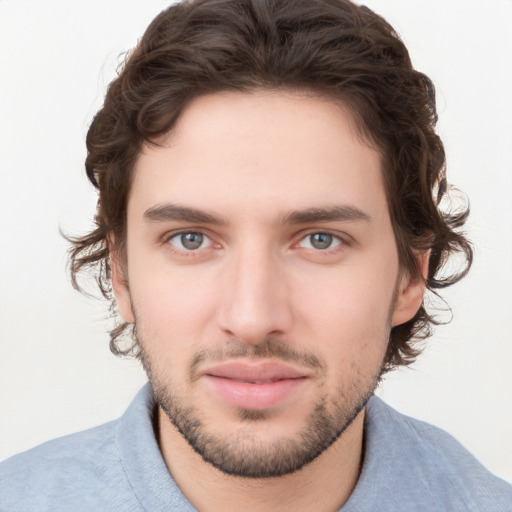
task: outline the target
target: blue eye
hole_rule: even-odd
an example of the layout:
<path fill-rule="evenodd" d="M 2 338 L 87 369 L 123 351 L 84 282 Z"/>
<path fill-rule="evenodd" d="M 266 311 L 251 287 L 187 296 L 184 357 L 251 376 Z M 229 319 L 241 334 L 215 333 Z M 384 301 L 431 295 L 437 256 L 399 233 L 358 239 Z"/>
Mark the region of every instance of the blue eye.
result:
<path fill-rule="evenodd" d="M 209 246 L 211 242 L 209 238 L 201 233 L 195 232 L 186 232 L 184 233 L 180 233 L 175 235 L 169 239 L 169 243 L 178 249 L 184 251 L 192 251 Z"/>
<path fill-rule="evenodd" d="M 342 243 L 340 238 L 336 236 L 329 233 L 317 232 L 319 233 L 313 233 L 308 235 L 301 240 L 299 244 L 302 247 L 310 249 L 319 250 L 319 251 L 333 248 L 340 245 Z"/>

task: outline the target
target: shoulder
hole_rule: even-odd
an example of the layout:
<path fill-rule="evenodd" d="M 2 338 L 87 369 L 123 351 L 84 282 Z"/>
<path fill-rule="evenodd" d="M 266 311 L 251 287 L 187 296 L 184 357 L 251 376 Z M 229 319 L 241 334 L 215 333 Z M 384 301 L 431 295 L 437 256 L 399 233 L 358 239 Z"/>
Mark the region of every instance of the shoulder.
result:
<path fill-rule="evenodd" d="M 487 479 L 491 483 L 499 483 L 503 481 L 491 473 L 458 441 L 451 435 L 440 428 L 428 423 L 400 413 L 379 399 L 374 399 L 372 406 L 380 408 L 380 414 L 385 420 L 385 426 L 398 443 L 395 447 L 396 450 L 418 461 L 422 460 L 422 465 L 434 473 L 449 478 L 453 484 L 466 482 L 470 479 L 475 477 Z"/>
<path fill-rule="evenodd" d="M 367 452 L 365 460 L 366 472 L 371 474 L 371 480 L 380 482 L 387 491 L 383 489 L 390 502 L 408 500 L 408 510 L 425 510 L 425 504 L 430 503 L 434 510 L 455 510 L 504 512 L 512 510 L 512 486 L 491 473 L 468 451 L 448 433 L 437 427 L 399 413 L 376 397 L 372 397 L 367 406 L 366 433 Z M 417 508 L 410 505 L 417 502 Z"/>
<path fill-rule="evenodd" d="M 127 485 L 116 444 L 116 422 L 111 422 L 95 428 L 47 442 L 23 453 L 13 456 L 0 464 L 0 511 L 7 512 L 50 510 L 92 510 L 97 503 L 111 501 L 115 497 L 113 488 L 121 500 L 123 495 L 122 489 Z M 55 503 L 54 497 L 59 495 L 59 503 Z"/>

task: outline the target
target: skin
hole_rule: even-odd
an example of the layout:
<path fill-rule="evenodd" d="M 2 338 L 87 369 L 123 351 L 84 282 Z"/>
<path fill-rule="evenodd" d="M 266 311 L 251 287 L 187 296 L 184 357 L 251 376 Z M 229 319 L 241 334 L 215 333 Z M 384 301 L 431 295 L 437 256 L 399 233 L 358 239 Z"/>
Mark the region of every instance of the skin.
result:
<path fill-rule="evenodd" d="M 410 320 L 421 305 L 424 283 L 401 273 L 381 173 L 381 156 L 357 134 L 349 110 L 340 105 L 311 96 L 288 91 L 255 91 L 251 93 L 224 92 L 197 98 L 187 107 L 172 132 L 154 145 L 144 147 L 138 161 L 128 203 L 127 266 L 122 268 L 113 252 L 113 284 L 121 315 L 127 322 L 135 322 L 143 361 L 159 403 L 158 417 L 160 449 L 172 476 L 193 505 L 202 511 L 229 510 L 336 510 L 345 503 L 356 484 L 361 466 L 365 402 L 378 382 L 391 327 Z M 200 430 L 214 447 L 219 446 L 251 467 L 270 457 L 273 468 L 294 443 L 302 443 L 301 433 L 316 430 L 313 421 L 320 416 L 318 405 L 323 403 L 322 418 L 329 420 L 336 436 L 302 469 L 284 471 L 281 477 L 252 478 L 236 476 L 205 461 L 175 427 L 177 413 L 201 422 Z M 221 361 L 255 365 L 278 362 L 301 374 L 300 383 L 280 401 L 265 408 L 232 406 L 211 387 L 203 371 Z M 184 247 L 182 233 L 199 233 L 188 238 L 201 243 L 196 250 Z M 421 267 L 426 268 L 427 256 L 419 256 Z M 318 239 L 330 246 L 318 248 Z M 199 218 L 196 211 L 214 218 Z M 311 215 L 322 209 L 323 216 Z"/>

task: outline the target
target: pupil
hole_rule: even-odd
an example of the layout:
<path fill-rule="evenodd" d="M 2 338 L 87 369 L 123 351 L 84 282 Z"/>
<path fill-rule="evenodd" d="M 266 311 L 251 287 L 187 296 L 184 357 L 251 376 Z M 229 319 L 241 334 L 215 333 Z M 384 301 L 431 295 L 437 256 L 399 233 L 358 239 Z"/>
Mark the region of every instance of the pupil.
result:
<path fill-rule="evenodd" d="M 331 235 L 324 233 L 317 233 L 312 235 L 311 236 L 311 242 L 312 246 L 316 249 L 325 249 L 329 247 L 332 243 L 332 235 Z"/>
<path fill-rule="evenodd" d="M 181 242 L 183 246 L 187 249 L 195 249 L 199 248 L 202 244 L 203 240 L 203 235 L 199 233 L 187 233 L 182 235 L 181 236 Z"/>

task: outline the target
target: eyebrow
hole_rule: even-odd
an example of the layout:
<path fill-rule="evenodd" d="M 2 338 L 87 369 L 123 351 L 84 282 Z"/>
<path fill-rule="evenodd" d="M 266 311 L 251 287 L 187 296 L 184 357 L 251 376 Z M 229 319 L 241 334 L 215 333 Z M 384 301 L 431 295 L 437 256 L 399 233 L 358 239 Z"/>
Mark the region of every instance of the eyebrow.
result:
<path fill-rule="evenodd" d="M 318 207 L 301 210 L 296 210 L 285 214 L 281 219 L 281 223 L 290 225 L 305 224 L 317 222 L 340 221 L 350 222 L 357 221 L 371 221 L 371 217 L 366 213 L 356 207 L 348 205 L 339 206 Z M 227 221 L 211 213 L 194 208 L 168 203 L 163 204 L 158 204 L 148 209 L 144 213 L 144 218 L 152 222 L 182 221 L 196 223 L 216 225 L 228 225 Z"/>
<path fill-rule="evenodd" d="M 368 214 L 356 207 L 348 205 L 341 206 L 335 206 L 316 208 L 312 208 L 303 210 L 293 211 L 285 215 L 283 219 L 283 223 L 292 225 L 301 224 L 305 224 L 317 222 L 340 221 L 352 222 L 355 221 L 363 221 L 370 222 L 371 218 Z"/>
<path fill-rule="evenodd" d="M 144 218 L 153 222 L 180 221 L 186 221 L 196 223 L 219 225 L 224 225 L 228 223 L 219 217 L 201 210 L 189 207 L 166 203 L 153 206 L 144 212 Z"/>

